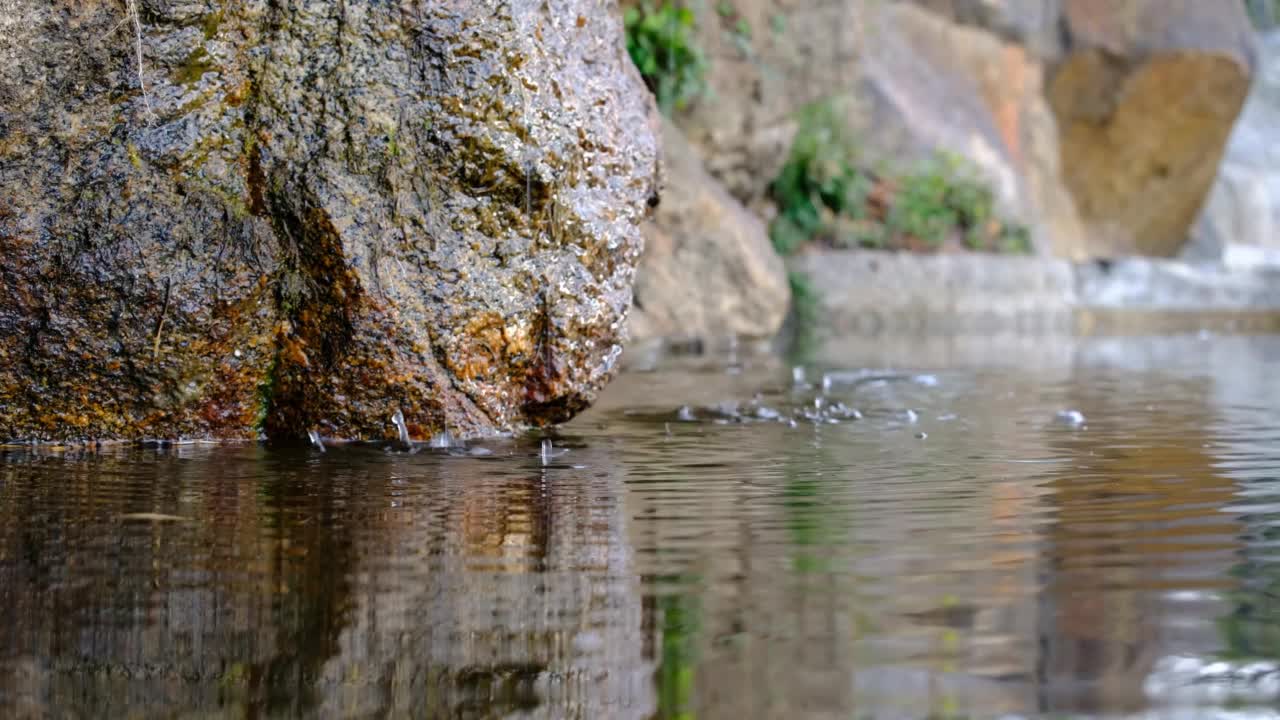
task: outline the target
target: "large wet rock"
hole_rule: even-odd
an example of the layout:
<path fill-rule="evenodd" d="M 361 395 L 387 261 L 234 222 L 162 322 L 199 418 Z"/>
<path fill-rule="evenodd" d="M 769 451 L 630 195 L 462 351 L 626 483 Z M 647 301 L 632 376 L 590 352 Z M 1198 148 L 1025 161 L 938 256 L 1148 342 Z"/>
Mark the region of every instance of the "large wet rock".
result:
<path fill-rule="evenodd" d="M 12 0 L 0 53 L 0 438 L 83 438 L 304 436 L 309 431 L 349 438 L 395 437 L 395 412 L 416 439 L 447 429 L 464 435 L 563 420 L 587 405 L 614 371 L 641 243 L 640 224 L 656 191 L 656 114 L 626 55 L 614 4 L 589 0 L 437 3 L 281 1 L 140 3 L 104 2 Z"/>
<path fill-rule="evenodd" d="M 915 0 L 955 22 L 983 27 L 1013 42 L 1045 65 L 1044 92 L 1057 122 L 1061 160 L 1061 182 L 1068 190 L 1085 229 L 1074 238 L 1055 237 L 1054 248 L 1068 256 L 1173 255 L 1180 249 L 1213 181 L 1226 141 L 1247 94 L 1253 67 L 1253 34 L 1244 3 L 1211 3 L 1181 0 Z"/>
<path fill-rule="evenodd" d="M 629 317 L 632 338 L 770 337 L 780 328 L 791 299 L 786 268 L 772 246 L 763 223 L 750 213 L 705 171 L 697 152 L 670 122 L 664 122 L 662 136 L 666 182 L 661 202 L 652 221 L 644 225 L 645 252 L 635 280 L 634 306 Z"/>
<path fill-rule="evenodd" d="M 1233 131 L 1212 191 L 1193 229 L 1192 239 L 1183 254 L 1195 259 L 1224 261 L 1228 263 L 1257 262 L 1273 265 L 1280 264 L 1280 31 L 1272 31 L 1262 39 L 1258 74 L 1240 119 Z"/>
<path fill-rule="evenodd" d="M 1243 3 L 1207 3 L 1197 0 L 1062 0 L 1064 31 L 1069 39 L 1064 57 L 1054 66 L 1047 93 L 1060 127 L 1063 176 L 1088 231 L 1090 255 L 1126 254 L 1173 255 L 1181 248 L 1212 183 L 1229 135 L 1248 92 L 1253 68 L 1253 32 Z"/>

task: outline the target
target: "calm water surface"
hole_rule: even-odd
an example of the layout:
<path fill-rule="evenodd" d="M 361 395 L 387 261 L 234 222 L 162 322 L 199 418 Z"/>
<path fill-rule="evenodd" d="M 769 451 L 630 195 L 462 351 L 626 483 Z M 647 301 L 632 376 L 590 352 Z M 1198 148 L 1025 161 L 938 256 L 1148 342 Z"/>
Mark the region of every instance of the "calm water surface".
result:
<path fill-rule="evenodd" d="M 224 717 L 837 718 L 1280 718 L 1280 522 L 1280 339 L 1184 337 L 1095 341 L 854 341 L 830 344 L 805 360 L 800 378 L 787 360 L 732 351 L 696 357 L 651 357 L 640 351 L 597 408 L 552 435 L 549 454 L 533 436 L 413 453 L 367 448 L 283 451 L 244 446 L 99 451 L 0 450 L 0 717 Z"/>

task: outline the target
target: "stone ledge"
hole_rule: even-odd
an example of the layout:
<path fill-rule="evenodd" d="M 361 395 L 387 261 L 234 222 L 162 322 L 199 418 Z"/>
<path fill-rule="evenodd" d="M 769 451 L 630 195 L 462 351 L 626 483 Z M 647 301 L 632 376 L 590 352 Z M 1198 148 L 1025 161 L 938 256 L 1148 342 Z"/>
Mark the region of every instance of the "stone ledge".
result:
<path fill-rule="evenodd" d="M 881 332 L 960 333 L 1069 333 L 1113 330 L 1130 332 L 1212 329 L 1262 330 L 1280 328 L 1280 270 L 1267 268 L 1229 268 L 1171 260 L 1140 258 L 1078 264 L 1059 259 L 971 254 L 923 255 L 869 251 L 825 251 L 808 253 L 789 259 L 789 268 L 808 277 L 818 296 L 820 323 L 831 334 Z"/>

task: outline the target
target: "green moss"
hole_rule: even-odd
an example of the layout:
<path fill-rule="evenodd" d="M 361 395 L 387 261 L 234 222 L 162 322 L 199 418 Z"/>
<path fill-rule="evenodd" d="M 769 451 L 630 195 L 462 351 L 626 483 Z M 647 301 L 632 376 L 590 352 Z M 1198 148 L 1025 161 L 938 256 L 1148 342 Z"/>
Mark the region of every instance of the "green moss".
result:
<path fill-rule="evenodd" d="M 397 158 L 401 156 L 402 150 L 398 142 L 396 128 L 392 127 L 387 130 L 387 138 L 386 142 L 387 154 L 392 158 Z"/>
<path fill-rule="evenodd" d="M 265 432 L 267 421 L 270 415 L 278 381 L 278 369 L 280 364 L 279 353 L 272 354 L 270 365 L 262 383 L 258 385 L 258 401 L 255 409 L 254 428 L 260 433 Z"/>
<path fill-rule="evenodd" d="M 201 27 L 205 41 L 211 40 L 216 36 L 221 23 L 223 19 L 223 12 L 220 10 L 204 16 L 201 21 Z"/>
<path fill-rule="evenodd" d="M 186 85 L 198 82 L 203 75 L 214 67 L 213 61 L 203 46 L 192 51 L 173 75 L 174 82 Z"/>
<path fill-rule="evenodd" d="M 663 113 L 669 115 L 674 111 L 683 109 L 704 91 L 706 60 L 695 40 L 695 16 L 688 8 L 678 6 L 669 0 L 657 6 L 646 0 L 638 6 L 629 8 L 624 15 L 627 49 L 633 61 L 650 89 L 654 94 Z"/>
<path fill-rule="evenodd" d="M 770 189 L 779 212 L 769 228 L 773 244 L 781 254 L 789 254 L 812 242 L 834 247 L 884 248 L 930 251 L 951 243 L 976 251 L 1023 253 L 1031 251 L 1029 231 L 1024 227 L 998 218 L 993 193 L 972 167 L 956 155 L 940 153 L 916 167 L 904 171 L 891 168 L 868 169 L 861 158 L 857 141 L 847 128 L 840 106 L 832 100 L 805 108 L 788 159 Z"/>
<path fill-rule="evenodd" d="M 142 161 L 137 147 L 131 143 L 126 144 L 126 151 L 129 162 L 134 169 L 142 169 Z"/>

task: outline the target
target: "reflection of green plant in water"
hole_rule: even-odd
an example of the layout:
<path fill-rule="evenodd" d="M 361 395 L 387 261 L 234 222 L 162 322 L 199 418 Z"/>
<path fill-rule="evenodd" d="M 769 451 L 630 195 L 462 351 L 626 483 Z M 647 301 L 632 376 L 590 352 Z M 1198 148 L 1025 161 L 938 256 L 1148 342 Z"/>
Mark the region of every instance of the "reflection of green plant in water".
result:
<path fill-rule="evenodd" d="M 624 22 L 628 52 L 651 91 L 655 94 L 659 107 L 664 114 L 670 115 L 672 111 L 682 109 L 703 91 L 706 61 L 695 40 L 695 17 L 688 8 L 679 7 L 669 0 L 656 7 L 646 0 L 637 7 L 631 7 L 625 13 Z"/>
<path fill-rule="evenodd" d="M 661 664 L 658 671 L 659 718 L 673 720 L 693 720 L 696 716 L 693 706 L 693 696 L 697 655 L 697 638 L 701 630 L 700 612 L 695 599 L 687 595 L 674 595 L 660 598 L 658 602 L 662 615 L 662 635 Z"/>
<path fill-rule="evenodd" d="M 1225 660 L 1280 659 L 1280 564 L 1263 559 L 1246 557 L 1244 561 L 1232 567 L 1231 575 L 1238 579 L 1242 588 L 1227 594 L 1232 606 L 1231 613 L 1217 620 L 1223 643 Z M 1252 531 L 1247 540 L 1265 547 L 1280 541 L 1280 514 L 1262 513 L 1245 518 Z"/>
<path fill-rule="evenodd" d="M 877 173 L 862 167 L 858 147 L 835 103 L 825 102 L 810 106 L 801 113 L 799 125 L 788 160 L 770 188 L 779 213 L 770 226 L 770 235 L 778 252 L 788 255 L 808 243 L 817 242 L 830 246 L 929 250 L 938 249 L 950 241 L 972 250 L 1021 253 L 1031 250 L 1027 228 L 999 220 L 994 209 L 994 194 L 960 158 L 940 153 L 916 169 L 903 173 Z"/>
<path fill-rule="evenodd" d="M 794 570 L 799 573 L 830 572 L 829 564 L 823 554 L 814 553 L 827 548 L 830 543 L 830 529 L 825 521 L 829 506 L 828 499 L 823 496 L 818 480 L 811 477 L 789 476 L 784 492 L 783 506 L 786 510 L 787 525 L 795 551 L 792 561 Z"/>

